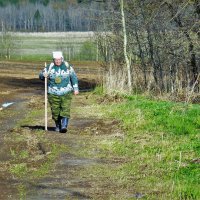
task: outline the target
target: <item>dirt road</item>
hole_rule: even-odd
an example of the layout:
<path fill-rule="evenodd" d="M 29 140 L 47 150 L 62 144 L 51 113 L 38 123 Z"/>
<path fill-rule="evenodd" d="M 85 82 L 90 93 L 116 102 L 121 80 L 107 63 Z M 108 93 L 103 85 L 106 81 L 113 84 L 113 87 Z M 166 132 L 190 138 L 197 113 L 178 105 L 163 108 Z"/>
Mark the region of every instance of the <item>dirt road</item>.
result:
<path fill-rule="evenodd" d="M 36 76 L 38 72 L 32 65 L 27 65 L 21 66 L 17 69 L 23 69 L 23 76 L 20 76 L 20 70 L 8 73 L 10 69 L 5 65 L 1 65 L 1 80 L 0 87 L 2 88 L 1 93 L 0 103 L 9 102 L 15 102 L 11 106 L 0 111 L 0 122 L 1 124 L 0 137 L 1 146 L 0 151 L 0 192 L 1 190 L 0 199 L 39 199 L 43 200 L 48 199 L 108 199 L 112 197 L 123 195 L 126 193 L 124 189 L 118 190 L 114 180 L 109 178 L 109 176 L 99 172 L 97 175 L 87 169 L 97 168 L 103 170 L 104 167 L 116 168 L 121 161 L 115 158 L 109 159 L 104 156 L 102 158 L 102 153 L 98 146 L 99 141 L 115 137 L 122 137 L 123 134 L 118 127 L 118 122 L 111 120 L 105 120 L 98 116 L 98 113 L 91 114 L 90 105 L 95 104 L 92 96 L 88 93 L 82 93 L 73 99 L 72 108 L 72 117 L 70 121 L 69 130 L 67 134 L 55 133 L 52 129 L 53 125 L 50 114 L 48 119 L 49 125 L 48 132 L 44 132 L 44 123 L 43 110 L 44 106 L 43 97 L 43 83 L 39 81 Z M 80 82 L 82 90 L 94 87 L 95 81 L 82 78 Z"/>

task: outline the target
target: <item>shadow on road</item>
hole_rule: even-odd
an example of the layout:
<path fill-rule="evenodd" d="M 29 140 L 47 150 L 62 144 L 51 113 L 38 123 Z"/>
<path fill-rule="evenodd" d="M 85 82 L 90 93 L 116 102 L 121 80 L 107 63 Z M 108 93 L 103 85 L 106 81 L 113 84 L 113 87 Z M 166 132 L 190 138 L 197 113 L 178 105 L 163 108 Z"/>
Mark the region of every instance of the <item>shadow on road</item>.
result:
<path fill-rule="evenodd" d="M 28 128 L 32 130 L 45 130 L 45 127 L 43 126 L 35 125 L 37 126 L 24 125 L 20 127 L 23 128 Z M 48 131 L 54 131 L 55 127 L 48 127 Z"/>
<path fill-rule="evenodd" d="M 43 90 L 44 88 L 44 81 L 42 81 L 37 78 L 29 79 L 13 77 L 6 77 L 1 80 L 1 85 L 5 85 L 8 88 L 23 88 L 25 89 L 30 88 L 38 90 Z M 91 80 L 83 78 L 79 80 L 79 89 L 85 91 L 89 90 L 93 90 L 96 86 L 98 84 L 94 81 L 96 80 Z"/>

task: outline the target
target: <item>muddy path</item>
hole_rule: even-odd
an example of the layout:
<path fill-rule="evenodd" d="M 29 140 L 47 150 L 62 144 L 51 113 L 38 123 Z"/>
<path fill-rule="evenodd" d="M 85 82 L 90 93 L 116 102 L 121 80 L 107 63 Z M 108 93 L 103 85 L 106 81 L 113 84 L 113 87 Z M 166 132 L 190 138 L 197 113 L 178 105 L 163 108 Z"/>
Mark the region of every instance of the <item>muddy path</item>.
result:
<path fill-rule="evenodd" d="M 1 107 L 5 103 L 13 103 L 13 105 L 7 109 L 6 108 L 5 114 L 0 113 L 0 127 L 1 125 L 0 133 L 4 132 L 15 125 L 14 121 L 18 120 L 24 116 L 21 115 L 25 114 L 26 108 L 26 103 L 30 101 L 34 95 L 44 95 L 44 84 L 38 79 L 38 75 L 40 71 L 43 67 L 43 63 L 24 63 L 16 62 L 18 63 L 8 62 L 4 62 L 0 61 L 0 80 L 1 78 L 0 85 L 0 111 L 5 108 Z M 80 78 L 79 84 L 80 86 L 80 91 L 84 92 L 93 90 L 97 82 L 96 81 L 99 77 L 98 72 L 99 68 L 92 66 L 94 73 L 88 76 L 88 71 L 92 68 L 84 65 L 82 66 L 78 66 L 76 69 Z M 13 109 L 17 112 L 12 112 Z M 10 117 L 7 116 L 10 115 Z"/>
<path fill-rule="evenodd" d="M 111 120 L 104 121 L 104 119 L 87 116 L 87 113 L 80 113 L 75 110 L 79 108 L 85 109 L 92 101 L 87 100 L 89 94 L 83 93 L 73 99 L 72 108 L 72 116 L 67 134 L 56 133 L 51 129 L 54 125 L 51 119 L 48 120 L 48 132 L 45 132 L 45 140 L 52 144 L 66 147 L 67 151 L 61 151 L 51 163 L 47 173 L 43 176 L 17 177 L 4 172 L 0 174 L 1 178 L 0 187 L 1 191 L 5 191 L 0 195 L 0 199 L 24 199 L 37 200 L 58 199 L 62 200 L 69 199 L 109 199 L 112 195 L 117 193 L 116 189 L 109 177 L 103 178 L 99 175 L 90 174 L 86 169 L 93 167 L 100 167 L 104 166 L 111 167 L 117 167 L 119 160 L 114 159 L 101 158 L 101 151 L 95 144 L 106 138 L 120 137 L 123 135 L 118 128 L 118 122 Z M 44 128 L 43 123 L 41 123 L 43 116 L 37 116 L 37 120 L 33 118 L 31 122 L 26 122 L 18 129 L 25 134 L 29 132 L 32 134 L 37 134 L 37 132 L 44 132 Z M 11 139 L 4 144 L 1 148 L 1 158 L 4 163 L 8 162 L 12 157 L 9 152 L 11 148 L 21 151 L 21 148 L 13 148 L 13 143 L 18 145 L 19 144 Z M 43 156 L 43 158 L 38 161 L 44 163 L 46 155 L 52 151 L 48 144 L 42 141 L 40 146 L 37 145 L 37 155 L 33 154 L 34 157 Z M 8 130 L 6 135 L 10 134 L 13 130 Z M 32 97 L 35 98 L 41 97 L 38 94 Z M 33 165 L 39 165 L 36 161 Z"/>
<path fill-rule="evenodd" d="M 67 134 L 62 134 L 51 131 L 52 124 L 50 122 L 49 130 L 45 137 L 57 144 L 67 145 L 68 151 L 59 155 L 55 162 L 52 170 L 44 177 L 29 184 L 27 188 L 27 199 L 69 199 L 108 199 L 112 194 L 116 193 L 116 189 L 108 179 L 99 181 L 98 184 L 98 177 L 93 177 L 93 175 L 87 172 L 87 168 L 100 166 L 104 165 L 117 166 L 116 160 L 110 160 L 106 158 L 101 158 L 100 154 L 101 152 L 95 144 L 99 141 L 111 137 L 118 137 L 124 134 L 118 129 L 118 122 L 114 120 L 108 120 L 104 121 L 104 119 L 90 116 L 87 112 L 76 112 L 80 109 L 85 109 L 92 103 L 91 99 L 88 99 L 89 93 L 83 93 L 73 98 L 71 114 L 72 114 Z M 40 124 L 36 124 L 37 128 Z M 31 129 L 35 129 L 32 125 Z"/>
<path fill-rule="evenodd" d="M 105 120 L 97 115 L 91 115 L 89 105 L 94 104 L 94 100 L 90 93 L 81 92 L 80 95 L 73 98 L 71 114 L 71 118 L 67 134 L 55 133 L 53 130 L 53 124 L 49 111 L 48 124 L 48 132 L 44 132 L 44 121 L 43 110 L 44 106 L 43 97 L 43 83 L 36 78 L 36 74 L 30 76 L 20 77 L 20 73 L 12 72 L 12 76 L 6 72 L 6 74 L 1 74 L 1 80 L 0 87 L 2 88 L 1 93 L 0 103 L 7 102 L 15 102 L 13 105 L 0 111 L 0 122 L 1 126 L 0 135 L 0 199 L 36 199 L 40 200 L 51 199 L 109 199 L 119 194 L 123 196 L 126 190 L 117 188 L 112 179 L 100 173 L 96 175 L 87 170 L 94 167 L 102 170 L 104 167 L 115 168 L 124 160 L 114 157 L 108 158 L 102 155 L 101 149 L 96 144 L 105 139 L 116 138 L 122 139 L 123 134 L 119 128 L 119 123 L 114 120 Z M 96 83 L 93 79 L 84 78 L 81 74 L 80 87 L 82 91 L 94 88 Z M 26 75 L 32 73 L 32 67 L 23 66 Z M 9 69 L 3 65 L 1 70 Z"/>

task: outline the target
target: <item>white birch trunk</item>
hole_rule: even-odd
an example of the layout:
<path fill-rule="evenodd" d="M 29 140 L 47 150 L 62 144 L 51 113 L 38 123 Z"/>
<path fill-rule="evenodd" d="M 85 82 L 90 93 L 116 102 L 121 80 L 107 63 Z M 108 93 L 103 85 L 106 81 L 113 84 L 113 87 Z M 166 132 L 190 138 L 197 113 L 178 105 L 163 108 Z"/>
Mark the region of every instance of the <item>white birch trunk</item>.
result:
<path fill-rule="evenodd" d="M 124 54 L 127 70 L 128 84 L 128 89 L 130 93 L 132 90 L 132 85 L 131 74 L 131 70 L 130 61 L 127 54 L 127 41 L 126 26 L 125 20 L 124 7 L 124 0 L 120 0 L 121 13 L 122 19 L 123 35 L 123 40 L 124 40 L 123 44 Z"/>

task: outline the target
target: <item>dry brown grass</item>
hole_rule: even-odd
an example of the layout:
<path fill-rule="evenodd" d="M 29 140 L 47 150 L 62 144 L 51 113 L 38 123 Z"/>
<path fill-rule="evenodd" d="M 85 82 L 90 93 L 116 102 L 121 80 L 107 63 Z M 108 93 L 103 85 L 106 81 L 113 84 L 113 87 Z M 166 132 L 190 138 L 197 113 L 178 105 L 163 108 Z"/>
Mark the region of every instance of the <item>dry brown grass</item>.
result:
<path fill-rule="evenodd" d="M 187 103 L 192 102 L 199 102 L 199 90 L 200 86 L 199 75 L 197 79 L 194 84 L 188 75 L 188 81 L 181 70 L 179 73 L 178 71 L 175 77 L 171 77 L 171 73 L 167 71 L 163 71 L 163 79 L 158 79 L 157 84 L 156 82 L 152 70 L 147 69 L 146 74 L 146 85 L 143 71 L 139 65 L 134 65 L 132 73 L 132 78 L 133 92 L 146 94 L 146 95 L 154 97 L 161 99 L 176 101 L 183 101 Z M 108 94 L 117 93 L 128 93 L 127 76 L 127 72 L 125 67 L 116 63 L 110 63 L 107 69 L 104 73 L 104 82 L 103 82 L 105 90 Z"/>

